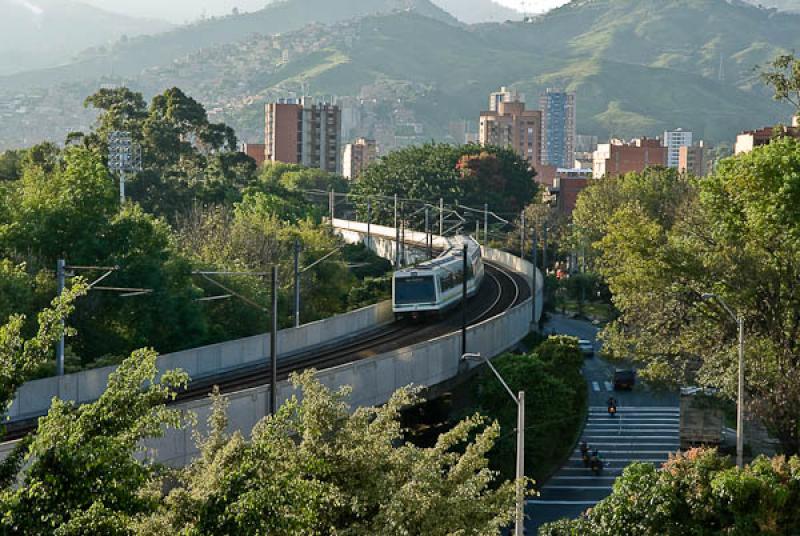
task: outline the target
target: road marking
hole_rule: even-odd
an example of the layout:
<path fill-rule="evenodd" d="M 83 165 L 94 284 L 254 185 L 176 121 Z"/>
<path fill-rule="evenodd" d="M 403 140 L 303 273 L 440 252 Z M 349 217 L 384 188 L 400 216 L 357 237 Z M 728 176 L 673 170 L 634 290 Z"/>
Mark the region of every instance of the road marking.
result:
<path fill-rule="evenodd" d="M 608 381 L 604 381 L 605 385 L 607 391 L 614 391 L 612 383 Z"/>
<path fill-rule="evenodd" d="M 592 383 L 592 387 L 595 392 L 599 392 L 600 391 L 600 387 L 598 382 L 597 381 L 593 381 Z"/>
<path fill-rule="evenodd" d="M 534 505 L 595 505 L 600 501 L 594 501 L 560 500 L 527 500 L 525 504 Z"/>
<path fill-rule="evenodd" d="M 656 412 L 667 412 L 680 413 L 680 407 L 664 406 L 636 406 L 622 405 L 618 407 L 618 411 L 629 411 L 633 410 L 637 411 Z M 607 406 L 590 406 L 589 410 L 607 410 Z"/>
<path fill-rule="evenodd" d="M 627 440 L 638 440 L 642 439 L 647 440 L 670 440 L 679 441 L 679 437 L 675 435 L 605 435 L 585 435 L 581 438 L 588 441 L 591 440 L 616 440 L 623 439 L 629 442 L 634 443 Z"/>

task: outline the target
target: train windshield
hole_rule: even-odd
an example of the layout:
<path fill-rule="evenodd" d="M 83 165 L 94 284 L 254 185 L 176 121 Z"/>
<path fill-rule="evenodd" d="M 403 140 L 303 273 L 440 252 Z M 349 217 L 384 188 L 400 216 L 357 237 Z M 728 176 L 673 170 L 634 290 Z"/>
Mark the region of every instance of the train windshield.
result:
<path fill-rule="evenodd" d="M 401 304 L 432 303 L 436 303 L 436 297 L 434 279 L 432 276 L 421 276 L 417 277 L 404 277 L 395 279 L 395 304 Z"/>

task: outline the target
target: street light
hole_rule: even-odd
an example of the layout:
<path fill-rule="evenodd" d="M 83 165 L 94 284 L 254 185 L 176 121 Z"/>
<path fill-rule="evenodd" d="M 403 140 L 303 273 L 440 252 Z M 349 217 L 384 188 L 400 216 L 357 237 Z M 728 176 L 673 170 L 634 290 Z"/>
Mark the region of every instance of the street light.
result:
<path fill-rule="evenodd" d="M 524 467 L 524 433 L 525 427 L 524 404 L 524 391 L 520 391 L 516 396 L 491 362 L 479 353 L 464 353 L 461 357 L 461 361 L 479 360 L 485 363 L 493 372 L 517 406 L 518 411 L 517 428 L 516 471 L 517 486 L 516 493 L 516 515 L 514 536 L 523 536 L 524 532 L 524 503 L 525 487 L 521 480 L 525 478 Z"/>
<path fill-rule="evenodd" d="M 737 324 L 738 328 L 739 347 L 738 358 L 738 382 L 737 405 L 736 455 L 737 459 L 737 466 L 739 469 L 743 468 L 743 446 L 744 442 L 743 431 L 743 421 L 744 417 L 743 413 L 744 395 L 744 317 L 742 313 L 736 314 L 732 309 L 719 295 L 711 293 L 704 293 L 701 298 L 705 301 L 715 301 L 721 305 L 724 309 L 734 320 Z"/>

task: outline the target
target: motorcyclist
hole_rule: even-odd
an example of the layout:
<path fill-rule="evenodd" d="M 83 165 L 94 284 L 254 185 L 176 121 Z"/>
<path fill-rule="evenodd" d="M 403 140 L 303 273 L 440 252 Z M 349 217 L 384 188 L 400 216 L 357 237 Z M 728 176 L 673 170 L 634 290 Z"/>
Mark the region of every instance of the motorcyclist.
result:
<path fill-rule="evenodd" d="M 585 467 L 589 467 L 590 463 L 589 446 L 584 440 L 581 444 L 582 460 L 584 464 Z"/>
<path fill-rule="evenodd" d="M 607 402 L 608 409 L 608 413 L 612 416 L 616 414 L 617 410 L 617 402 L 614 397 L 610 397 Z"/>
<path fill-rule="evenodd" d="M 602 462 L 600 458 L 599 452 L 596 448 L 592 453 L 590 461 L 590 465 L 591 469 L 594 473 L 598 474 L 602 468 Z"/>

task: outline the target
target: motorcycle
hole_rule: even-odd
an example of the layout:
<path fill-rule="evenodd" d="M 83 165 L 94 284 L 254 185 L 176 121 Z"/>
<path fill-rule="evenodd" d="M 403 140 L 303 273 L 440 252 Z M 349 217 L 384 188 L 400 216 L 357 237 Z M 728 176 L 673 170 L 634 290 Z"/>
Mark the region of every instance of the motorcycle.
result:
<path fill-rule="evenodd" d="M 585 468 L 586 467 L 590 467 L 590 463 L 591 459 L 589 454 L 588 451 L 587 451 L 582 454 L 582 460 Z"/>
<path fill-rule="evenodd" d="M 601 472 L 603 467 L 603 463 L 599 456 L 592 456 L 590 464 L 590 468 L 592 472 L 595 476 L 599 476 Z"/>
<path fill-rule="evenodd" d="M 614 417 L 615 416 L 617 412 L 617 408 L 616 405 L 610 405 L 608 408 L 608 413 L 610 417 Z"/>

